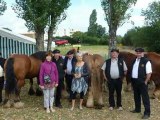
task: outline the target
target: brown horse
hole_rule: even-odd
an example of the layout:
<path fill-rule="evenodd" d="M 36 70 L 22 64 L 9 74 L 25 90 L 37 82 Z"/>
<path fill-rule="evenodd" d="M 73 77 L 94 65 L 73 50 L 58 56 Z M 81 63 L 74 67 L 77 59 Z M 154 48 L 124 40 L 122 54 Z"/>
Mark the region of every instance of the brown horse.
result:
<path fill-rule="evenodd" d="M 153 81 L 155 85 L 155 88 L 153 93 L 154 97 L 158 97 L 159 99 L 160 95 L 160 55 L 154 52 L 147 52 L 144 54 L 151 62 L 152 66 L 152 70 L 151 81 Z M 126 52 L 120 52 L 119 56 L 120 56 L 121 58 L 122 56 L 125 61 L 127 65 L 128 69 L 127 78 L 126 76 L 127 84 L 130 85 L 130 78 L 131 66 L 133 62 L 133 61 L 136 57 L 136 55 L 132 53 Z"/>
<path fill-rule="evenodd" d="M 40 64 L 42 63 L 42 59 L 44 59 L 45 54 L 46 53 L 42 51 L 34 54 L 30 56 L 24 55 L 14 54 L 7 59 L 4 66 L 5 75 L 6 79 L 5 96 L 4 106 L 6 107 L 10 107 L 11 106 L 10 101 L 11 94 L 15 93 L 14 103 L 15 107 L 23 107 L 20 105 L 21 106 L 16 106 L 20 101 L 20 93 L 21 89 L 24 85 L 25 83 L 25 79 L 31 79 L 35 77 L 38 77 L 39 72 L 40 68 Z"/>
<path fill-rule="evenodd" d="M 103 91 L 102 87 L 103 81 L 104 83 L 103 73 L 101 69 L 102 65 L 103 65 L 104 61 L 103 57 L 97 54 L 90 55 L 86 53 L 86 54 L 83 55 L 83 60 L 87 63 L 90 75 L 88 76 L 90 76 L 89 85 L 88 96 L 86 106 L 89 107 L 94 107 L 94 101 L 96 101 L 98 106 L 98 108 L 102 108 L 103 104 L 103 99 L 102 95 Z"/>

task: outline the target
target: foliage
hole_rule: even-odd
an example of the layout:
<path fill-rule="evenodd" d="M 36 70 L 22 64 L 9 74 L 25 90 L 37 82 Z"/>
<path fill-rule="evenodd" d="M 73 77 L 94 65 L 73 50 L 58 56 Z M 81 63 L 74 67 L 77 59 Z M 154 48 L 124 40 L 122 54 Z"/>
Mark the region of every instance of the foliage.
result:
<path fill-rule="evenodd" d="M 0 15 L 3 15 L 3 12 L 7 9 L 7 5 L 5 1 L 1 0 L 0 1 Z"/>
<path fill-rule="evenodd" d="M 34 30 L 38 28 L 36 27 L 43 29 L 46 27 L 48 20 L 48 13 L 47 13 L 49 4 L 48 0 L 16 0 L 16 4 L 13 6 L 12 6 L 14 11 L 15 11 L 16 14 L 17 12 L 18 17 L 24 19 L 26 22 L 26 27 L 30 30 Z"/>
<path fill-rule="evenodd" d="M 122 44 L 129 46 L 132 46 L 134 43 L 135 38 L 134 38 L 136 35 L 136 28 L 134 28 L 127 31 L 127 32 L 122 39 Z"/>
<path fill-rule="evenodd" d="M 124 36 L 122 42 L 125 46 L 126 45 L 137 47 L 137 46 L 144 47 L 149 51 L 154 51 L 160 53 L 160 28 L 159 24 L 156 24 L 152 26 L 146 26 L 132 29 L 127 32 Z"/>
<path fill-rule="evenodd" d="M 104 11 L 105 15 L 105 20 L 106 20 L 109 27 L 109 52 L 112 48 L 116 48 L 116 42 L 117 44 L 116 38 L 116 34 L 118 27 L 124 24 L 125 20 L 130 18 L 130 13 L 126 14 L 126 11 L 130 8 L 132 4 L 135 4 L 137 0 L 101 0 L 101 5 Z"/>
<path fill-rule="evenodd" d="M 48 18 L 49 18 L 48 24 L 49 28 L 48 33 L 48 43 L 47 50 L 50 50 L 51 48 L 51 43 L 53 35 L 53 31 L 55 31 L 57 26 L 65 19 L 67 15 L 66 16 L 65 11 L 70 5 L 70 0 L 51 0 L 48 8 L 49 8 L 48 12 L 49 16 Z"/>
<path fill-rule="evenodd" d="M 87 33 L 89 36 L 92 36 L 100 38 L 101 37 L 105 34 L 106 30 L 105 32 L 105 27 L 103 27 L 100 25 L 99 25 L 96 23 L 97 19 L 97 13 L 95 9 L 94 9 L 91 14 L 90 17 L 89 21 L 89 25 Z"/>
<path fill-rule="evenodd" d="M 156 24 L 159 22 L 160 24 L 160 1 L 155 2 L 157 1 L 153 2 L 148 6 L 149 7 L 145 10 L 142 10 L 142 15 L 145 16 L 145 20 L 147 25 L 151 25 Z"/>

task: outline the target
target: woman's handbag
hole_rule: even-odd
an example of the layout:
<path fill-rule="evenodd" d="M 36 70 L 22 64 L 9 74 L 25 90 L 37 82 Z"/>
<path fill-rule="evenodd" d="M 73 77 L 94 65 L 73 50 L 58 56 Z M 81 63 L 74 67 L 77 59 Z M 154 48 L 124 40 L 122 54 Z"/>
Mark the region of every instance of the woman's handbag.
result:
<path fill-rule="evenodd" d="M 45 84 L 49 84 L 51 81 L 51 76 L 50 78 L 52 70 L 52 65 L 51 68 L 50 75 L 44 75 L 44 82 Z"/>

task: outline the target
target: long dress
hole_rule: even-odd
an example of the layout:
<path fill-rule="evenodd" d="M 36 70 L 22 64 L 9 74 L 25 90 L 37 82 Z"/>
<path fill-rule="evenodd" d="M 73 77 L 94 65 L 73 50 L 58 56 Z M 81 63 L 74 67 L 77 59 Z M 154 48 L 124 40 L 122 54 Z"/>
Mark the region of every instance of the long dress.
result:
<path fill-rule="evenodd" d="M 86 94 L 88 87 L 88 85 L 85 80 L 84 77 L 79 77 L 81 78 L 73 78 L 72 82 L 71 89 L 73 92 L 74 94 L 74 92 L 81 93 L 83 90 L 84 96 Z M 83 66 L 79 67 L 81 66 L 76 66 L 75 69 L 75 74 L 79 74 L 79 72 L 82 76 L 83 72 Z"/>

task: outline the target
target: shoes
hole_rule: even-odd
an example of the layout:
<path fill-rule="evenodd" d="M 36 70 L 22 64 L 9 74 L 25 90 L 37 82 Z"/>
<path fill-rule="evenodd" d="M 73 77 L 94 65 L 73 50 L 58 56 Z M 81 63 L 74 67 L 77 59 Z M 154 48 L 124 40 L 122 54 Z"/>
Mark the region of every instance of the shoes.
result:
<path fill-rule="evenodd" d="M 73 111 L 74 109 L 74 107 L 73 107 L 69 110 Z"/>
<path fill-rule="evenodd" d="M 48 107 L 46 110 L 46 113 L 50 113 L 50 109 Z"/>
<path fill-rule="evenodd" d="M 149 115 L 144 115 L 143 114 L 142 119 L 147 119 L 151 116 Z"/>
<path fill-rule="evenodd" d="M 109 107 L 109 110 L 112 111 L 113 109 L 113 107 Z"/>
<path fill-rule="evenodd" d="M 124 109 L 121 107 L 119 107 L 118 110 L 121 111 Z"/>
<path fill-rule="evenodd" d="M 82 110 L 83 109 L 82 106 L 79 106 L 79 109 Z"/>
<path fill-rule="evenodd" d="M 55 108 L 54 110 L 52 107 L 50 108 L 51 112 L 55 112 Z"/>
<path fill-rule="evenodd" d="M 54 105 L 59 108 L 63 108 L 61 104 L 57 105 Z"/>
<path fill-rule="evenodd" d="M 136 113 L 140 113 L 140 111 L 132 110 L 129 112 Z"/>

